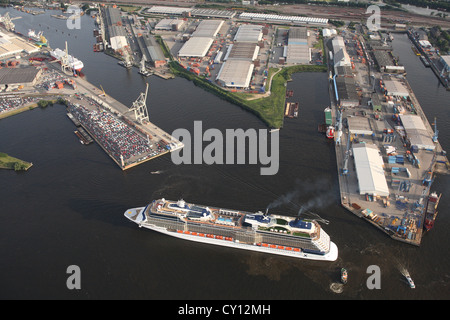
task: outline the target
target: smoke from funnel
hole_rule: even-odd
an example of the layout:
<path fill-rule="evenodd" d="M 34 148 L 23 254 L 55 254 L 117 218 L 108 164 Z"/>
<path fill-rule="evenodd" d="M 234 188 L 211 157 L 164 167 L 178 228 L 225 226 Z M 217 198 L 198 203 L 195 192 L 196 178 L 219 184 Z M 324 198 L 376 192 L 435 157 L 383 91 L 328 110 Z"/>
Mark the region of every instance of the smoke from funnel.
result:
<path fill-rule="evenodd" d="M 286 194 L 281 196 L 272 202 L 267 206 L 266 213 L 267 215 L 268 210 L 274 208 L 287 204 L 293 204 L 300 207 L 298 212 L 298 216 L 311 209 L 316 209 L 325 207 L 331 204 L 335 201 L 334 189 L 326 179 L 319 179 L 311 182 L 297 179 L 296 184 L 294 189 Z M 304 198 L 309 196 L 307 195 L 311 195 L 305 204 L 300 201 L 300 197 Z M 297 204 L 301 202 L 301 205 Z"/>

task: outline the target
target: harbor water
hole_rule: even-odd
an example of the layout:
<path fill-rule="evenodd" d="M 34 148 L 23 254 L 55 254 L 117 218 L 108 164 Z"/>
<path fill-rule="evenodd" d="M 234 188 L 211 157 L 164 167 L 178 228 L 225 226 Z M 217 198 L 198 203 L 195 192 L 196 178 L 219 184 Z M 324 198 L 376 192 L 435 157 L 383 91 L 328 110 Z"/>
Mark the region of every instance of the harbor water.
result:
<path fill-rule="evenodd" d="M 7 299 L 251 299 L 279 300 L 322 299 L 450 299 L 450 267 L 450 217 L 450 176 L 438 176 L 431 189 L 443 193 L 435 226 L 418 247 L 396 242 L 340 206 L 338 180 L 334 147 L 316 128 L 324 119 L 324 109 L 329 103 L 327 73 L 294 74 L 287 88 L 295 91 L 291 101 L 299 102 L 299 118 L 286 120 L 280 134 L 280 169 L 275 176 L 260 176 L 261 165 L 174 165 L 169 154 L 123 172 L 96 143 L 84 147 L 73 133 L 75 127 L 60 105 L 25 112 L 0 121 L 0 151 L 33 163 L 33 167 L 23 174 L 1 169 L 0 260 L 0 298 Z M 126 209 L 141 206 L 162 197 L 213 206 L 250 211 L 262 211 L 281 198 L 290 200 L 268 212 L 296 216 L 302 207 L 328 221 L 323 227 L 339 248 L 339 259 L 334 262 L 309 261 L 184 241 L 137 227 L 123 216 Z M 148 109 L 150 120 L 169 133 L 181 127 L 193 131 L 194 121 L 202 121 L 203 128 L 233 129 L 266 128 L 258 118 L 240 108 L 204 91 L 185 79 L 164 80 L 154 76 L 142 78 L 137 69 L 127 70 L 118 65 L 116 60 L 102 53 L 93 52 L 94 19 L 83 15 L 80 30 L 67 30 L 66 21 L 50 17 L 51 12 L 35 16 L 11 9 L 0 9 L 2 15 L 9 10 L 11 17 L 23 16 L 14 21 L 17 30 L 25 34 L 31 29 L 42 30 L 53 48 L 62 48 L 67 40 L 70 53 L 84 62 L 83 72 L 87 80 L 124 104 L 131 105 L 149 82 Z M 450 94 L 439 83 L 432 71 L 426 68 L 413 53 L 407 35 L 397 34 L 393 43 L 394 52 L 405 66 L 410 84 L 429 119 L 438 118 L 439 139 L 444 149 L 450 150 Z M 67 289 L 67 267 L 77 265 L 81 271 L 81 290 Z M 369 266 L 380 267 L 380 289 L 368 289 Z M 337 286 L 342 266 L 349 271 L 349 281 L 344 287 Z M 401 273 L 406 269 L 414 280 L 417 289 L 410 289 Z"/>

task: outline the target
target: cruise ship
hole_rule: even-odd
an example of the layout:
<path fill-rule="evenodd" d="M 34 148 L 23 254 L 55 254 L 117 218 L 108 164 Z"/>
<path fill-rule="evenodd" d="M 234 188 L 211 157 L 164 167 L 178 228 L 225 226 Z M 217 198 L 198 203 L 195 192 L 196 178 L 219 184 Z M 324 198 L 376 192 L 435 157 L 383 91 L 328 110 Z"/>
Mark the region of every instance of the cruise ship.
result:
<path fill-rule="evenodd" d="M 68 61 L 73 71 L 80 72 L 84 66 L 83 62 L 80 60 L 70 55 L 68 55 Z M 52 57 L 58 60 L 60 60 L 66 53 L 65 51 L 58 48 L 55 48 L 57 49 L 51 51 L 50 54 Z"/>
<path fill-rule="evenodd" d="M 162 198 L 154 201 L 144 207 L 130 208 L 124 213 L 125 217 L 142 227 L 147 228 L 171 236 L 192 241 L 280 255 L 311 260 L 334 261 L 338 258 L 338 247 L 330 240 L 329 236 L 321 227 L 316 220 L 303 220 L 292 217 L 277 215 L 269 215 L 261 212 L 253 213 L 186 203 L 185 200 L 173 201 Z"/>

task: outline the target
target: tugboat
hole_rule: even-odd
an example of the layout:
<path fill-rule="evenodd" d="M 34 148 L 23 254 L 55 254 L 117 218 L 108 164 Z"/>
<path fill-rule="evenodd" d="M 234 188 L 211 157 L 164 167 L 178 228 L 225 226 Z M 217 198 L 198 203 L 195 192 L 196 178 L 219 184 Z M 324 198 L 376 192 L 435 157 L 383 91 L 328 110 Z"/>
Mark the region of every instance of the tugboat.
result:
<path fill-rule="evenodd" d="M 341 268 L 341 282 L 344 284 L 348 283 L 347 282 L 348 277 L 348 273 L 346 269 L 345 268 Z"/>
<path fill-rule="evenodd" d="M 326 137 L 329 139 L 334 139 L 334 127 L 330 125 L 330 126 L 327 127 L 326 132 Z"/>

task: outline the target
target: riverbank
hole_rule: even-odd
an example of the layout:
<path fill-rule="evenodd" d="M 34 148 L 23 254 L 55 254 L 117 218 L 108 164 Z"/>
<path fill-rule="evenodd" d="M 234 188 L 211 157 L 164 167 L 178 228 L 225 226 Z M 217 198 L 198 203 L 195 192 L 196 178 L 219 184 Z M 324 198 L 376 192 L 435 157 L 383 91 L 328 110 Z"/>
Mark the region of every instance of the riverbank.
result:
<path fill-rule="evenodd" d="M 209 81 L 204 78 L 197 76 L 181 67 L 179 63 L 172 60 L 169 64 L 171 71 L 174 75 L 182 77 L 194 82 L 194 84 L 212 93 L 225 100 L 237 105 L 259 117 L 268 127 L 279 129 L 283 127 L 286 92 L 286 83 L 291 80 L 291 75 L 295 73 L 308 72 L 327 72 L 327 65 L 297 65 L 288 67 L 284 67 L 281 71 L 274 73 L 270 83 L 270 91 L 262 97 L 255 99 L 254 94 L 234 92 L 227 91 Z"/>
<path fill-rule="evenodd" d="M 0 153 L 0 169 L 8 169 L 18 171 L 27 171 L 33 164 L 16 158 L 12 157 L 5 153 Z"/>

